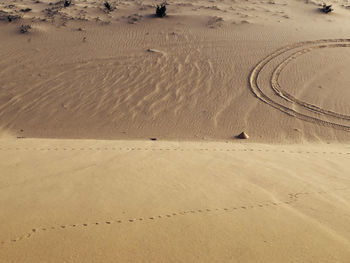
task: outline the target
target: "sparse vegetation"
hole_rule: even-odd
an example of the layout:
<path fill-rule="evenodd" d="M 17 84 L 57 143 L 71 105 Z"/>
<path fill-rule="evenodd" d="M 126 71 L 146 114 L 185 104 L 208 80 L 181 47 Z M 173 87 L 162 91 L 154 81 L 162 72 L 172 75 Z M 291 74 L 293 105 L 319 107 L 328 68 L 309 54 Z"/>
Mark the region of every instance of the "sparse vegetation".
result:
<path fill-rule="evenodd" d="M 12 22 L 20 19 L 21 17 L 20 15 L 0 10 L 0 21 L 3 21 Z"/>
<path fill-rule="evenodd" d="M 64 5 L 64 7 L 69 7 L 71 4 L 71 0 L 65 0 Z"/>
<path fill-rule="evenodd" d="M 328 5 L 324 3 L 320 9 L 321 11 L 325 13 L 329 13 L 333 11 L 334 9 L 333 10 L 332 5 Z"/>
<path fill-rule="evenodd" d="M 20 11 L 25 13 L 28 12 L 29 12 L 33 9 L 29 8 L 24 8 L 26 9 L 21 9 Z"/>
<path fill-rule="evenodd" d="M 107 0 L 105 3 L 104 1 L 104 5 L 105 7 L 108 11 L 112 11 L 113 9 L 111 5 Z"/>
<path fill-rule="evenodd" d="M 21 33 L 23 34 L 28 33 L 31 28 L 31 26 L 29 25 L 21 25 L 20 29 L 20 33 Z"/>
<path fill-rule="evenodd" d="M 166 16 L 166 7 L 167 3 L 165 2 L 164 1 L 161 5 L 157 5 L 156 8 L 156 16 L 161 18 L 165 16 Z"/>
<path fill-rule="evenodd" d="M 17 15 L 9 15 L 7 16 L 8 22 L 10 22 L 15 21 L 20 19 L 21 17 Z"/>

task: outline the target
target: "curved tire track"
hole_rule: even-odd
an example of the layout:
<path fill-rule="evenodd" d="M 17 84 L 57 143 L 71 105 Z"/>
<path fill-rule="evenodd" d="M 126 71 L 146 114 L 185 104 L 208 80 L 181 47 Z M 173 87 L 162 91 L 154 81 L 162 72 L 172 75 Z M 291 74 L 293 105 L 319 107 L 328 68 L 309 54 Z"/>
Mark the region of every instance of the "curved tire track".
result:
<path fill-rule="evenodd" d="M 307 41 L 298 43 L 281 48 L 268 56 L 256 65 L 249 76 L 249 80 L 250 88 L 256 97 L 265 103 L 289 115 L 300 119 L 306 121 L 350 132 L 350 124 L 341 124 L 334 121 L 321 119 L 320 116 L 325 116 L 334 118 L 338 120 L 348 121 L 350 120 L 350 116 L 334 112 L 302 101 L 297 99 L 288 93 L 282 90 L 278 82 L 280 74 L 285 67 L 294 59 L 306 53 L 316 49 L 343 47 L 350 47 L 350 39 L 323 39 L 325 40 Z M 258 84 L 259 77 L 265 68 L 276 59 L 289 53 L 290 52 L 294 52 L 277 64 L 272 73 L 269 84 Z M 286 105 L 267 95 L 265 91 L 268 85 L 278 98 L 283 100 L 286 104 Z M 296 104 L 307 110 L 308 113 L 303 113 L 293 108 Z M 311 113 L 316 114 L 314 117 Z"/>

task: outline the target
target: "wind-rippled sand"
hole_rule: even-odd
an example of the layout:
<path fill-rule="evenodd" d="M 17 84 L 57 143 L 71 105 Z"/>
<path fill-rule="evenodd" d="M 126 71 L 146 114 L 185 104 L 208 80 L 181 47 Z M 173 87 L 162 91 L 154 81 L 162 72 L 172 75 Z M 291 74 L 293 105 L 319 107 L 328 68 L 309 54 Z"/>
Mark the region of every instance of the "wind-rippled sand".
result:
<path fill-rule="evenodd" d="M 154 11 L 153 2 L 111 2 L 114 10 L 107 12 L 102 3 L 73 1 L 71 6 L 64 8 L 62 1 L 50 5 L 49 1 L 37 2 L 0 2 L 3 20 L 10 15 L 23 17 L 11 22 L 3 21 L 1 25 L 0 122 L 3 131 L 17 137 L 120 139 L 156 137 L 166 139 L 224 140 L 231 139 L 243 130 L 247 131 L 254 142 L 279 142 L 326 141 L 330 142 L 348 141 L 349 128 L 348 77 L 347 71 L 349 44 L 346 33 L 350 13 L 347 2 L 336 3 L 334 13 L 324 15 L 318 9 L 317 3 L 298 1 L 253 1 L 237 2 L 225 1 L 217 2 L 195 1 L 187 4 L 177 1 L 169 3 L 168 10 L 169 16 L 163 19 L 152 17 Z M 19 26 L 27 23 L 32 27 L 27 34 L 19 34 Z M 336 118 L 324 112 L 335 112 Z M 26 8 L 32 8 L 29 12 L 20 12 Z"/>
<path fill-rule="evenodd" d="M 284 0 L 210 1 L 205 0 L 191 1 L 174 0 L 168 3 L 168 16 L 162 19 L 153 17 L 155 1 L 109 1 L 113 10 L 107 11 L 102 1 L 73 1 L 70 6 L 64 8 L 64 1 L 0 1 L 0 262 L 295 262 L 350 262 L 349 194 L 350 156 L 349 138 L 350 124 L 349 82 L 350 40 L 348 33 L 350 22 L 350 2 L 346 0 L 331 1 L 335 10 L 327 15 L 319 11 L 321 1 Z M 249 136 L 249 140 L 238 140 L 236 136 L 244 130 Z"/>

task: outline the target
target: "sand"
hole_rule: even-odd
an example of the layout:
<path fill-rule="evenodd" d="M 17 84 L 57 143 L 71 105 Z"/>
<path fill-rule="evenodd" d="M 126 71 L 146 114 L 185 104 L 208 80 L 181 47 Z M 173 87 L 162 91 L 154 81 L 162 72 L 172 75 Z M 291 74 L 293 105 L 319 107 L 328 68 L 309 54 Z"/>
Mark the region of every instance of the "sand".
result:
<path fill-rule="evenodd" d="M 350 118 L 349 87 L 350 41 L 348 30 L 350 23 L 350 2 L 346 0 L 331 1 L 335 11 L 325 15 L 319 9 L 322 1 L 282 0 L 213 1 L 209 0 L 186 1 L 178 0 L 168 1 L 168 15 L 163 18 L 153 17 L 155 1 L 109 1 L 113 10 L 107 11 L 102 1 L 76 0 L 64 8 L 64 1 L 18 1 L 0 0 L 0 262 L 296 262 L 350 262 L 349 192 L 350 186 Z M 236 137 L 244 131 L 250 138 L 242 141 Z"/>
<path fill-rule="evenodd" d="M 349 167 L 350 148 L 342 146 L 268 146 L 264 144 L 239 145 L 230 143 L 166 142 L 131 141 L 127 142 L 28 139 L 20 142 L 1 141 L 0 162 L 2 169 L 0 200 L 2 211 L 0 217 L 1 248 L 0 255 L 2 262 L 261 262 L 348 262 L 350 258 L 349 200 L 350 196 Z"/>
<path fill-rule="evenodd" d="M 155 2 L 111 1 L 114 11 L 106 12 L 102 3 L 87 1 L 73 1 L 73 5 L 64 9 L 62 3 L 49 5 L 49 1 L 42 1 L 37 4 L 30 1 L 11 2 L 14 6 L 9 8 L 9 1 L 2 2 L 0 9 L 9 14 L 24 16 L 21 20 L 1 23 L 0 55 L 1 59 L 0 86 L 0 120 L 1 128 L 15 137 L 77 139 L 146 139 L 153 137 L 170 140 L 231 140 L 244 129 L 251 136 L 251 140 L 258 143 L 349 142 L 349 121 L 348 84 L 349 42 L 347 33 L 350 19 L 346 1 L 336 4 L 334 13 L 325 15 L 318 10 L 319 6 L 311 2 L 307 4 L 302 1 L 256 1 L 232 2 L 225 0 L 217 3 L 202 1 L 188 3 L 179 1 L 169 2 L 168 16 L 163 19 L 152 17 Z M 294 97 L 289 100 L 273 89 L 276 79 L 272 73 L 280 68 L 278 83 L 283 94 L 288 93 Z M 32 25 L 28 33 L 19 33 L 20 25 Z M 259 77 L 258 87 L 263 93 L 258 92 L 254 82 Z M 31 7 L 32 11 L 24 13 L 19 10 Z M 337 116 L 328 115 L 329 110 Z"/>

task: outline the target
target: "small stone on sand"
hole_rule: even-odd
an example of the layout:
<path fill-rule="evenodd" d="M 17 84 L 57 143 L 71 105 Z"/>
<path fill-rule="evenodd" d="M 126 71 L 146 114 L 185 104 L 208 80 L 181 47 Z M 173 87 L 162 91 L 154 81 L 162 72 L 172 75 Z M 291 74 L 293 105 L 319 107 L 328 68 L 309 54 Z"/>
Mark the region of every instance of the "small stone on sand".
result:
<path fill-rule="evenodd" d="M 249 137 L 247 133 L 243 132 L 241 133 L 237 136 L 237 138 L 242 139 L 248 139 Z"/>

